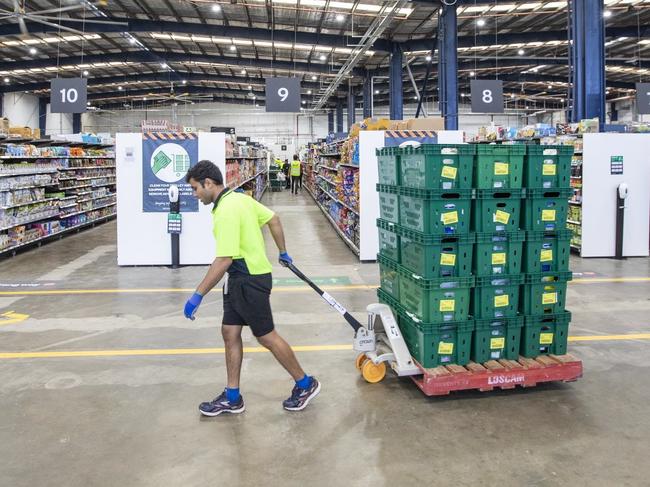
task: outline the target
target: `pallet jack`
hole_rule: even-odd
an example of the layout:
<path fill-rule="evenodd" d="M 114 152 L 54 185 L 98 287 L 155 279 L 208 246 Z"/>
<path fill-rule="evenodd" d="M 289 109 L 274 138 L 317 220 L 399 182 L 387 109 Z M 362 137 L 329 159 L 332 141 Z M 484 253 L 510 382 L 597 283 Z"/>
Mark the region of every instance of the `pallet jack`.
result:
<path fill-rule="evenodd" d="M 292 264 L 281 263 L 315 291 L 350 324 L 354 331 L 353 347 L 355 351 L 360 352 L 356 359 L 355 364 L 365 380 L 370 383 L 380 382 L 386 375 L 386 364 L 389 364 L 393 371 L 399 376 L 407 376 L 422 375 L 422 371 L 416 364 L 411 356 L 392 311 L 387 305 L 379 303 L 370 304 L 367 308 L 368 316 L 368 322 L 365 327 L 355 318 L 338 302 L 329 294 L 320 288 Z"/>

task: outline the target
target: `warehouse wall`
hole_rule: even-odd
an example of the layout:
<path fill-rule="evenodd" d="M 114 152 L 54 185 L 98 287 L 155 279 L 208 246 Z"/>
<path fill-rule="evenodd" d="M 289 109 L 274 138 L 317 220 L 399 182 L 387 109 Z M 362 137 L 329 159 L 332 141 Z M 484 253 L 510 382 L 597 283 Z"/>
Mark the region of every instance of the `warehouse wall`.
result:
<path fill-rule="evenodd" d="M 20 92 L 22 93 L 5 93 L 3 101 L 3 116 L 9 118 L 10 122 L 12 126 L 21 126 L 33 128 L 38 128 L 39 124 L 38 115 L 39 117 L 39 108 L 38 97 Z"/>
<path fill-rule="evenodd" d="M 46 124 L 46 131 L 45 135 L 68 134 L 73 133 L 73 127 L 72 114 L 68 114 L 50 113 L 50 107 L 49 103 L 47 107 Z"/>
<path fill-rule="evenodd" d="M 327 115 L 310 116 L 299 114 L 266 113 L 263 107 L 258 108 L 251 106 L 215 103 L 177 106 L 174 118 L 171 108 L 149 109 L 136 109 L 127 111 L 95 112 L 86 113 L 82 118 L 82 127 L 84 131 L 97 132 L 139 132 L 142 119 L 156 120 L 160 119 L 173 120 L 182 125 L 208 130 L 213 126 L 226 127 L 235 127 L 237 134 L 243 136 L 249 136 L 256 141 L 261 141 L 267 144 L 301 145 L 327 135 Z"/>

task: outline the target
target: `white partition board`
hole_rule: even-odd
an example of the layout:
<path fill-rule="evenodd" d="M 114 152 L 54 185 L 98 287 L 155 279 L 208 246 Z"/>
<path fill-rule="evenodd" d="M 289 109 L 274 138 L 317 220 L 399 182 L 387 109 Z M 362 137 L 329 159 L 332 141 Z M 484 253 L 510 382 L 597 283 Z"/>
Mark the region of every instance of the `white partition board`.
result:
<path fill-rule="evenodd" d="M 143 265 L 171 265 L 171 237 L 167 232 L 167 213 L 143 213 L 143 133 L 117 133 L 116 139 L 117 217 L 118 266 Z M 212 234 L 211 205 L 205 206 L 199 202 L 199 211 L 192 213 L 183 212 L 182 232 L 180 236 L 180 263 L 184 265 L 211 264 L 216 254 L 214 238 Z M 220 168 L 225 178 L 225 133 L 198 133 L 198 160 L 211 160 Z"/>
<path fill-rule="evenodd" d="M 629 134 L 599 133 L 584 135 L 583 162 L 582 237 L 581 257 L 613 257 L 615 253 L 616 215 L 616 192 L 620 183 L 626 183 L 629 188 L 629 195 L 626 201 L 623 255 L 630 257 L 649 256 L 650 196 L 650 134 Z M 623 157 L 623 174 L 612 174 L 612 157 Z"/>
<path fill-rule="evenodd" d="M 375 261 L 379 250 L 378 233 L 376 221 L 379 216 L 379 199 L 376 187 L 378 180 L 378 164 L 375 150 L 385 147 L 385 131 L 361 131 L 359 135 L 360 191 L 360 261 Z M 464 143 L 464 131 L 439 131 L 437 135 L 439 143 L 460 144 Z"/>

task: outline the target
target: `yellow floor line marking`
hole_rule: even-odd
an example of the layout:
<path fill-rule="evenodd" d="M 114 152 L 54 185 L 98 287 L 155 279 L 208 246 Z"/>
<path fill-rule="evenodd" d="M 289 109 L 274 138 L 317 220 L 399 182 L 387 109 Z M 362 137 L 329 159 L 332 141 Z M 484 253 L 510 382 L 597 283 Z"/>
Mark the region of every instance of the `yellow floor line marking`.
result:
<path fill-rule="evenodd" d="M 62 358 L 99 357 L 142 356 L 168 356 L 191 355 L 212 355 L 225 353 L 225 348 L 189 348 L 187 349 L 148 349 L 114 350 L 66 351 L 22 352 L 0 352 L 0 359 Z M 641 333 L 637 334 L 615 335 L 571 336 L 567 339 L 571 342 L 588 341 L 602 341 L 641 340 L 650 339 L 650 333 Z M 291 348 L 297 352 L 349 351 L 353 349 L 352 345 L 314 345 L 312 346 L 295 346 Z M 268 350 L 262 347 L 244 347 L 244 353 L 268 353 Z"/>
<path fill-rule="evenodd" d="M 193 288 L 129 288 L 125 289 L 70 289 L 48 290 L 16 291 L 0 291 L 0 296 L 33 296 L 66 295 L 107 294 L 144 294 L 167 293 L 191 293 L 196 290 Z M 581 278 L 568 282 L 570 284 L 627 283 L 650 282 L 650 277 L 626 277 L 624 278 Z M 331 291 L 360 290 L 372 291 L 377 289 L 378 285 L 353 284 L 351 285 L 336 285 L 322 286 L 322 290 Z M 274 287 L 272 292 L 277 293 L 293 293 L 312 292 L 312 288 L 306 286 L 282 286 Z M 221 292 L 221 287 L 212 292 Z"/>
<path fill-rule="evenodd" d="M 10 311 L 0 315 L 0 326 L 8 325 L 13 324 L 19 323 L 26 320 L 31 315 L 16 313 L 14 311 Z"/>

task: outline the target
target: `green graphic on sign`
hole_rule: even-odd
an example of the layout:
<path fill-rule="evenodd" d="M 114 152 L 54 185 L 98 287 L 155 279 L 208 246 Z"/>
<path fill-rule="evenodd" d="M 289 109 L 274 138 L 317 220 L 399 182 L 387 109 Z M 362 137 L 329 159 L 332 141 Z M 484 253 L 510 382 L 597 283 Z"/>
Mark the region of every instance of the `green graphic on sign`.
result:
<path fill-rule="evenodd" d="M 189 170 L 190 166 L 190 160 L 188 155 L 184 154 L 176 154 L 174 162 L 174 172 L 179 173 L 185 173 Z"/>
<path fill-rule="evenodd" d="M 154 158 L 154 163 L 152 167 L 154 174 L 156 174 L 161 170 L 168 166 L 172 161 L 164 152 L 160 151 Z"/>

